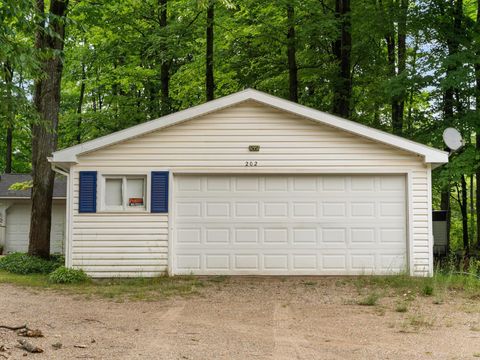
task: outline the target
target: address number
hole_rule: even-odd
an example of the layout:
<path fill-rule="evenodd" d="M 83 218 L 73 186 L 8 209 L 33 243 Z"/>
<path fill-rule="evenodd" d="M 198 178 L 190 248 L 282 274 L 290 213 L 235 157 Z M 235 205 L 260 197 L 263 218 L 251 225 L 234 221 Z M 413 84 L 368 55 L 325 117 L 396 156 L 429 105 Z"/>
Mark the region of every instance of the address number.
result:
<path fill-rule="evenodd" d="M 258 163 L 257 161 L 245 161 L 245 167 L 255 167 L 259 164 Z"/>

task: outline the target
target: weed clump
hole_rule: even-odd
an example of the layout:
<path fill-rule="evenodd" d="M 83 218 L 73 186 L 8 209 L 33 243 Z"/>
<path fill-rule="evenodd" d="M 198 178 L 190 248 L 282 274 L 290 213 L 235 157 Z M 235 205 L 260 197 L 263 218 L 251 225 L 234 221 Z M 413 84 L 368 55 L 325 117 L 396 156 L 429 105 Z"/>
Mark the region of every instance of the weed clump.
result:
<path fill-rule="evenodd" d="M 367 306 L 372 306 L 377 305 L 379 298 L 380 300 L 380 296 L 378 293 L 374 292 L 372 292 L 362 299 L 360 299 L 357 303 L 358 305 Z"/>
<path fill-rule="evenodd" d="M 52 272 L 49 276 L 49 281 L 53 283 L 62 284 L 73 284 L 86 282 L 90 280 L 89 276 L 81 269 L 73 269 L 62 266 Z"/>

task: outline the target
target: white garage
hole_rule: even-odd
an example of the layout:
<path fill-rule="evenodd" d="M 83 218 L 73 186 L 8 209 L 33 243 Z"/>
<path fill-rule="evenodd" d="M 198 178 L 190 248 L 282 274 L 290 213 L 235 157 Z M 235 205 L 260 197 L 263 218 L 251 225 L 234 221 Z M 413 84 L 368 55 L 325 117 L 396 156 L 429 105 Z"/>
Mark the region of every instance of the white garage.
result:
<path fill-rule="evenodd" d="M 296 176 L 282 175 L 260 176 L 225 176 L 195 175 L 175 177 L 175 209 L 174 272 L 178 274 L 323 274 L 385 274 L 405 271 L 407 266 L 407 232 L 405 175 L 318 175 Z"/>
<path fill-rule="evenodd" d="M 260 275 L 331 275 L 408 273 L 417 276 L 430 276 L 433 271 L 433 246 L 431 208 L 431 169 L 448 161 L 448 153 L 403 138 L 254 90 L 244 91 L 154 120 L 54 153 L 51 161 L 55 170 L 68 176 L 66 266 L 84 269 L 92 277 L 124 277 L 193 274 Z"/>
<path fill-rule="evenodd" d="M 30 198 L 30 189 L 20 190 L 11 190 L 10 188 L 13 184 L 31 182 L 31 176 L 27 174 L 2 174 L 0 177 L 0 244 L 3 248 L 3 253 L 22 252 L 27 252 L 28 248 L 30 224 L 31 203 Z M 52 207 L 52 218 L 50 246 L 50 250 L 52 254 L 65 254 L 66 204 L 65 198 L 66 188 L 65 179 L 57 178 L 55 181 L 53 202 Z"/>

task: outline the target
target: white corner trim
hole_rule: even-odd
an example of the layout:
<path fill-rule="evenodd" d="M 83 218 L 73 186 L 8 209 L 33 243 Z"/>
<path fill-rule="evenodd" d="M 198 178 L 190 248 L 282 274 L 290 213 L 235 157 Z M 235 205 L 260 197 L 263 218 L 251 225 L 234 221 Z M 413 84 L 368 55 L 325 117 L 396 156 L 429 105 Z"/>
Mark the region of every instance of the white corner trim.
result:
<path fill-rule="evenodd" d="M 433 228 L 432 209 L 433 211 L 432 198 L 432 167 L 429 165 L 427 165 L 427 187 L 428 195 L 427 193 L 428 201 L 428 232 L 429 254 L 429 271 L 428 275 L 433 277 L 434 272 L 433 249 L 434 247 Z"/>
<path fill-rule="evenodd" d="M 410 276 L 415 276 L 414 250 L 414 243 L 413 222 L 414 218 L 413 207 L 413 171 L 408 171 L 406 177 L 407 189 L 406 193 L 407 215 L 407 238 L 408 260 L 408 271 Z"/>
<path fill-rule="evenodd" d="M 60 162 L 73 163 L 77 162 L 77 156 L 86 153 L 167 127 L 188 120 L 250 100 L 254 101 L 316 121 L 342 130 L 410 152 L 423 156 L 426 163 L 436 163 L 440 164 L 448 162 L 448 153 L 398 136 L 394 135 L 348 120 L 283 99 L 252 89 L 248 89 L 196 106 L 153 120 L 74 146 L 53 153 L 52 162 L 56 163 Z"/>

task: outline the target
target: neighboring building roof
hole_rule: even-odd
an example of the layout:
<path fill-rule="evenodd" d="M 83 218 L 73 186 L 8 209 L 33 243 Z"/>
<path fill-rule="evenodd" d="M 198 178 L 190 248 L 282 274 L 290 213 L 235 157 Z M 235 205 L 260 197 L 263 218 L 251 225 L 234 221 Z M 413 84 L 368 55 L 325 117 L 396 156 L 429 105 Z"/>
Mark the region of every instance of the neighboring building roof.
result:
<path fill-rule="evenodd" d="M 238 104 L 245 101 L 251 100 L 325 124 L 342 130 L 410 152 L 424 156 L 425 162 L 430 163 L 442 164 L 448 162 L 448 153 L 401 137 L 320 111 L 252 89 L 248 89 L 206 103 L 153 120 L 74 146 L 55 152 L 50 161 L 56 163 L 77 163 L 77 156 L 89 152 L 136 137 L 201 116 Z"/>
<path fill-rule="evenodd" d="M 29 199 L 31 196 L 31 189 L 21 190 L 9 190 L 10 186 L 15 183 L 24 182 L 32 180 L 31 174 L 0 174 L 0 198 L 10 198 Z M 64 177 L 60 177 L 56 176 L 54 186 L 53 198 L 66 198 L 66 180 Z"/>

